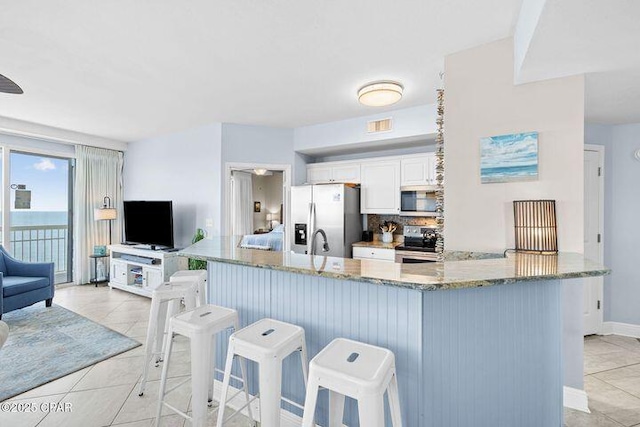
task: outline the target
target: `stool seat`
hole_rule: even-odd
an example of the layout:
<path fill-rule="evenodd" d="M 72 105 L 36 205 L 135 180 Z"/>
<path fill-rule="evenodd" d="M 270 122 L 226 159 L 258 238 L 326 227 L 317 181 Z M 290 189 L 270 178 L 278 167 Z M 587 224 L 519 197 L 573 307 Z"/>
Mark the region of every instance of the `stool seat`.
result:
<path fill-rule="evenodd" d="M 219 332 L 235 326 L 237 318 L 237 311 L 224 307 L 209 305 L 203 305 L 193 310 L 174 316 L 171 320 L 174 332 L 182 335 L 189 336 L 196 333 L 208 333 L 215 334 Z"/>
<path fill-rule="evenodd" d="M 300 336 L 304 336 L 304 329 L 299 326 L 267 318 L 258 321 L 234 333 L 230 339 L 234 341 L 236 354 L 243 355 L 243 353 L 249 352 L 253 355 L 259 355 L 263 358 L 270 358 L 276 356 L 288 355 L 300 348 Z"/>
<path fill-rule="evenodd" d="M 358 401 L 358 411 L 359 425 L 369 427 L 385 427 L 384 395 L 387 395 L 392 423 L 393 427 L 402 427 L 402 420 L 395 366 L 395 356 L 390 350 L 364 343 L 338 337 L 332 341 L 311 360 L 309 370 L 309 379 L 305 401 L 302 427 L 314 427 L 314 415 L 317 409 L 318 393 L 321 388 L 329 390 L 329 414 L 328 427 L 342 427 L 345 397 L 348 396 Z"/>
<path fill-rule="evenodd" d="M 234 333 L 230 337 L 217 422 L 217 427 L 222 427 L 229 419 L 225 420 L 224 409 L 226 405 L 233 360 L 236 356 L 244 360 L 249 360 L 255 362 L 259 365 L 259 375 L 258 379 L 260 404 L 260 427 L 280 427 L 281 400 L 285 400 L 288 403 L 302 409 L 301 405 L 282 397 L 282 376 L 283 360 L 292 353 L 299 352 L 303 378 L 306 385 L 308 375 L 305 338 L 304 329 L 298 326 L 272 319 L 264 318 Z"/>
<path fill-rule="evenodd" d="M 335 376 L 362 388 L 379 389 L 387 379 L 388 374 L 394 365 L 394 355 L 390 350 L 360 342 L 342 338 L 334 340 L 316 355 L 309 364 L 320 376 Z"/>

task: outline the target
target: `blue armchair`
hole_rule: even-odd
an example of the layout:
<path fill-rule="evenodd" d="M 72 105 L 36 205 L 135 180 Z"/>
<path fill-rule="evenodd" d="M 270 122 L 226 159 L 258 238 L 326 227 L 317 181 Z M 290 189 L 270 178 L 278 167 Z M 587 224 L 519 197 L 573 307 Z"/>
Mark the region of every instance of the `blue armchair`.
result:
<path fill-rule="evenodd" d="M 0 247 L 0 319 L 2 318 L 2 314 L 32 305 L 40 301 L 44 301 L 47 307 L 51 306 L 54 295 L 54 263 L 32 263 L 19 261 L 9 255 L 1 245 Z"/>

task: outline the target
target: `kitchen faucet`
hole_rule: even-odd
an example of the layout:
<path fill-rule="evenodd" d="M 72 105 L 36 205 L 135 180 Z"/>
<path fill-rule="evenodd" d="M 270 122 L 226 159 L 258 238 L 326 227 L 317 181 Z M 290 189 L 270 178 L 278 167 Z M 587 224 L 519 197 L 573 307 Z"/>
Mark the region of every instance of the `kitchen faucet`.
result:
<path fill-rule="evenodd" d="M 317 235 L 319 232 L 322 236 L 324 241 L 322 248 L 323 252 L 327 252 L 330 250 L 325 231 L 322 229 L 317 229 L 313 234 L 311 239 L 311 243 L 310 254 L 315 256 L 316 252 L 316 241 Z"/>

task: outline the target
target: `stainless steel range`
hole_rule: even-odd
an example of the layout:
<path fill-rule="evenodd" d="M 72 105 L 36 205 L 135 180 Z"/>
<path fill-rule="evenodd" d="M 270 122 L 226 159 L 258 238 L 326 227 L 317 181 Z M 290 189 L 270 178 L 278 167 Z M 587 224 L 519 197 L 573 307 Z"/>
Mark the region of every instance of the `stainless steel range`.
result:
<path fill-rule="evenodd" d="M 395 248 L 395 261 L 398 263 L 416 263 L 435 262 L 437 259 L 435 252 L 436 238 L 436 229 L 433 227 L 411 226 L 404 226 L 404 243 Z"/>

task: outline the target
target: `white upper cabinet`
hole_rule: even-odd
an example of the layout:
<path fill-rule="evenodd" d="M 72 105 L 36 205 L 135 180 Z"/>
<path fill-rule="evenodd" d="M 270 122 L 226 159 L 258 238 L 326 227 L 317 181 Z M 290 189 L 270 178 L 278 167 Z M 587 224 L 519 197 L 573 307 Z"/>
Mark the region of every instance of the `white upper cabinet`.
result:
<path fill-rule="evenodd" d="M 426 185 L 436 185 L 435 164 L 435 153 L 431 153 L 424 155 L 417 155 L 401 159 L 401 186 Z"/>
<path fill-rule="evenodd" d="M 307 164 L 307 183 L 312 184 L 335 183 L 348 183 L 361 184 L 361 214 L 398 214 L 400 210 L 400 186 L 413 186 L 436 185 L 435 164 L 435 153 L 410 154 L 409 155 L 383 157 L 368 159 Z"/>
<path fill-rule="evenodd" d="M 361 183 L 361 167 L 360 163 L 351 163 L 349 164 L 345 164 L 337 165 L 332 168 L 332 178 L 334 182 L 351 183 Z"/>
<path fill-rule="evenodd" d="M 307 166 L 307 181 L 309 184 L 330 183 L 360 183 L 361 178 L 360 163 L 347 163 L 325 164 L 321 163 L 317 164 L 311 164 Z"/>
<path fill-rule="evenodd" d="M 363 162 L 361 165 L 361 213 L 390 214 L 397 214 L 400 209 L 400 160 L 390 160 L 388 161 L 381 161 Z"/>
<path fill-rule="evenodd" d="M 332 170 L 331 166 L 322 166 L 308 165 L 307 170 L 307 182 L 311 184 L 326 183 L 331 182 L 332 176 Z"/>

